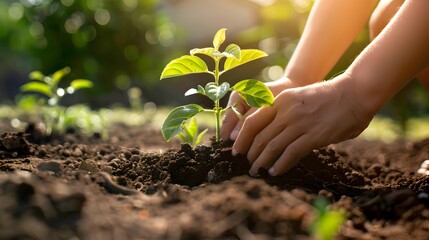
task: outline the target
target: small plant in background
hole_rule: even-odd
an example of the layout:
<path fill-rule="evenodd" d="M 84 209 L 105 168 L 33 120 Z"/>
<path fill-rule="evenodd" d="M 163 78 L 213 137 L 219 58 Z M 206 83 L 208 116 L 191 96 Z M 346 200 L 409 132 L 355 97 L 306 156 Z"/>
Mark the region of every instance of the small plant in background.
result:
<path fill-rule="evenodd" d="M 197 48 L 190 51 L 190 55 L 185 55 L 168 63 L 161 74 L 161 80 L 169 78 L 199 73 L 206 73 L 213 76 L 215 82 L 209 82 L 204 87 L 200 85 L 196 88 L 189 89 L 184 96 L 199 94 L 206 96 L 214 102 L 214 109 L 205 109 L 197 104 L 190 104 L 174 108 L 167 117 L 162 126 L 162 133 L 164 138 L 168 141 L 175 136 L 181 133 L 184 128 L 186 132 L 186 121 L 201 112 L 211 112 L 215 115 L 216 129 L 216 141 L 220 141 L 220 120 L 223 113 L 231 107 L 236 114 L 240 116 L 234 105 L 224 108 L 220 106 L 220 100 L 230 91 L 237 91 L 241 97 L 245 100 L 248 105 L 258 108 L 264 106 L 272 106 L 274 99 L 273 95 L 266 85 L 257 80 L 250 79 L 239 81 L 232 88 L 228 82 L 220 82 L 220 76 L 226 72 L 236 67 L 257 59 L 267 56 L 265 52 L 255 49 L 241 49 L 237 44 L 229 44 L 222 53 L 219 49 L 226 38 L 226 29 L 224 28 L 217 31 L 213 40 L 213 47 L 201 48 Z M 198 56 L 199 54 L 207 56 L 214 60 L 214 69 L 210 71 L 206 63 Z M 220 63 L 223 58 L 226 58 L 221 69 Z"/>
<path fill-rule="evenodd" d="M 45 127 L 45 134 L 50 135 L 53 133 L 64 133 L 68 123 L 72 122 L 72 119 L 66 117 L 66 112 L 67 108 L 62 107 L 60 104 L 61 99 L 67 94 L 72 94 L 77 90 L 85 88 L 91 88 L 93 85 L 91 81 L 84 79 L 76 79 L 71 81 L 70 85 L 64 88 L 58 87 L 64 76 L 70 73 L 70 67 L 66 67 L 48 76 L 45 75 L 39 71 L 34 71 L 29 74 L 29 77 L 32 81 L 21 86 L 20 91 L 23 92 L 36 92 L 48 98 L 47 103 L 43 101 L 44 107 L 41 114 Z"/>
<path fill-rule="evenodd" d="M 312 234 L 316 239 L 321 240 L 331 240 L 335 237 L 344 221 L 347 219 L 344 212 L 340 210 L 330 209 L 329 201 L 325 198 L 317 198 L 314 203 L 313 206 L 316 212 L 316 217 L 313 222 L 310 230 Z"/>

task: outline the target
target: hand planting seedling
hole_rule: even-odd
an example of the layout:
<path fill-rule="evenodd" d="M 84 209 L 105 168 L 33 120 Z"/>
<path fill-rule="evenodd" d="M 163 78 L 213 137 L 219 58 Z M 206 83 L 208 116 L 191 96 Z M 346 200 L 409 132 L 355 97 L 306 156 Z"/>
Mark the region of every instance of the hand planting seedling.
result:
<path fill-rule="evenodd" d="M 44 121 L 46 130 L 45 131 L 47 135 L 51 135 L 54 132 L 63 133 L 69 120 L 65 115 L 66 110 L 60 106 L 61 99 L 67 94 L 73 94 L 77 90 L 85 88 L 91 88 L 93 85 L 91 81 L 84 79 L 76 79 L 71 81 L 70 85 L 65 88 L 58 87 L 64 76 L 70 73 L 70 67 L 66 67 L 48 76 L 46 76 L 39 71 L 34 71 L 29 74 L 29 78 L 34 81 L 25 84 L 20 88 L 21 92 L 35 92 L 47 97 L 48 97 L 48 106 L 52 107 L 45 112 L 42 112 L 42 117 Z"/>
<path fill-rule="evenodd" d="M 216 141 L 220 141 L 220 125 L 221 115 L 231 107 L 240 118 L 241 116 L 234 105 L 224 108 L 220 106 L 220 100 L 230 91 L 237 91 L 248 105 L 257 108 L 264 106 L 272 106 L 274 99 L 273 95 L 266 85 L 257 80 L 249 79 L 240 81 L 231 87 L 228 82 L 220 82 L 220 76 L 226 72 L 236 67 L 257 59 L 267 56 L 265 52 L 255 49 L 241 49 L 237 44 L 231 44 L 226 47 L 222 53 L 219 49 L 226 37 L 226 29 L 224 28 L 217 31 L 213 40 L 213 47 L 197 48 L 190 51 L 190 55 L 185 55 L 168 63 L 161 74 L 161 80 L 169 78 L 199 73 L 206 73 L 213 76 L 215 82 L 209 82 L 204 87 L 200 85 L 196 88 L 189 89 L 185 94 L 185 96 L 196 94 L 204 95 L 214 102 L 214 109 L 205 109 L 197 104 L 190 104 L 174 108 L 167 117 L 162 126 L 162 136 L 168 141 L 182 131 L 187 120 L 193 117 L 200 112 L 213 112 L 215 119 Z M 196 55 L 204 55 L 209 57 L 214 60 L 214 68 L 211 72 L 204 61 Z M 221 59 L 226 58 L 221 69 Z"/>

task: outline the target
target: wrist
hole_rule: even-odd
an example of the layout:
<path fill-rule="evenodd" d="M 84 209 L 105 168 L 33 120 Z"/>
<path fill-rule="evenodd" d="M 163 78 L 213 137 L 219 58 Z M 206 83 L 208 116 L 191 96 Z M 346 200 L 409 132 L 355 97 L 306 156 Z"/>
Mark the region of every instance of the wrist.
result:
<path fill-rule="evenodd" d="M 393 95 L 388 87 L 381 86 L 382 82 L 377 75 L 374 79 L 373 75 L 361 69 L 358 71 L 354 71 L 353 68 L 348 70 L 343 74 L 349 79 L 350 83 L 353 93 L 359 101 L 360 106 L 368 112 L 374 115 L 388 102 L 392 95 Z"/>
<path fill-rule="evenodd" d="M 336 91 L 340 98 L 348 99 L 344 102 L 348 102 L 348 106 L 350 107 L 351 113 L 355 118 L 359 122 L 363 123 L 368 122 L 368 124 L 377 112 L 378 112 L 382 105 L 379 100 L 375 95 L 371 95 L 357 83 L 360 81 L 346 73 L 344 73 L 329 81 Z"/>

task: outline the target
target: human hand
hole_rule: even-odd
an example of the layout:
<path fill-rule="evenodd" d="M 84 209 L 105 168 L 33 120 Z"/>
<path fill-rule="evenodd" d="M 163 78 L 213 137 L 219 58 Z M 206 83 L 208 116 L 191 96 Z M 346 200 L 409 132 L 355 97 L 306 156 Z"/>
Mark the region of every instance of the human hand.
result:
<path fill-rule="evenodd" d="M 234 140 L 236 139 L 243 123 L 245 118 L 255 112 L 257 108 L 253 108 L 246 104 L 246 102 L 241 98 L 237 92 L 233 91 L 230 96 L 228 103 L 228 107 L 229 106 L 235 105 L 236 109 L 240 112 L 244 119 L 240 119 L 237 115 L 232 109 L 228 109 L 225 113 L 222 121 L 221 134 L 221 138 L 225 140 L 229 139 Z M 283 78 L 276 81 L 267 83 L 266 84 L 272 92 L 274 96 L 278 95 L 282 91 L 289 88 L 293 87 L 297 87 L 298 85 L 289 79 Z"/>
<path fill-rule="evenodd" d="M 344 74 L 332 80 L 298 88 L 286 89 L 275 98 L 274 107 L 262 107 L 246 117 L 243 125 L 233 146 L 233 155 L 238 153 L 243 154 L 247 153 L 247 157 L 251 164 L 250 175 L 256 175 L 260 167 L 268 169 L 270 174 L 274 176 L 283 174 L 294 166 L 297 161 L 313 149 L 322 147 L 358 136 L 368 125 L 373 116 L 371 112 L 364 109 L 360 103 L 365 99 L 357 99 L 353 83 L 348 75 Z"/>

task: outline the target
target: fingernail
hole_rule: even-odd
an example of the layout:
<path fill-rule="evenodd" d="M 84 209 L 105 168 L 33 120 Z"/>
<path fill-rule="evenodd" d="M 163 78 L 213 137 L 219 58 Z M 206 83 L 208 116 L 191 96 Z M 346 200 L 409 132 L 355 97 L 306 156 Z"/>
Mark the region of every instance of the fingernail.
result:
<path fill-rule="evenodd" d="M 268 171 L 268 173 L 272 176 L 276 176 L 276 172 L 274 168 L 272 166 Z"/>
<path fill-rule="evenodd" d="M 236 156 L 238 153 L 233 147 L 232 150 L 232 156 Z"/>
<path fill-rule="evenodd" d="M 236 140 L 236 139 L 238 136 L 239 131 L 237 130 L 233 130 L 230 135 L 230 139 L 232 140 Z"/>
<path fill-rule="evenodd" d="M 249 175 L 253 177 L 257 176 L 256 175 L 256 174 L 249 170 Z"/>

